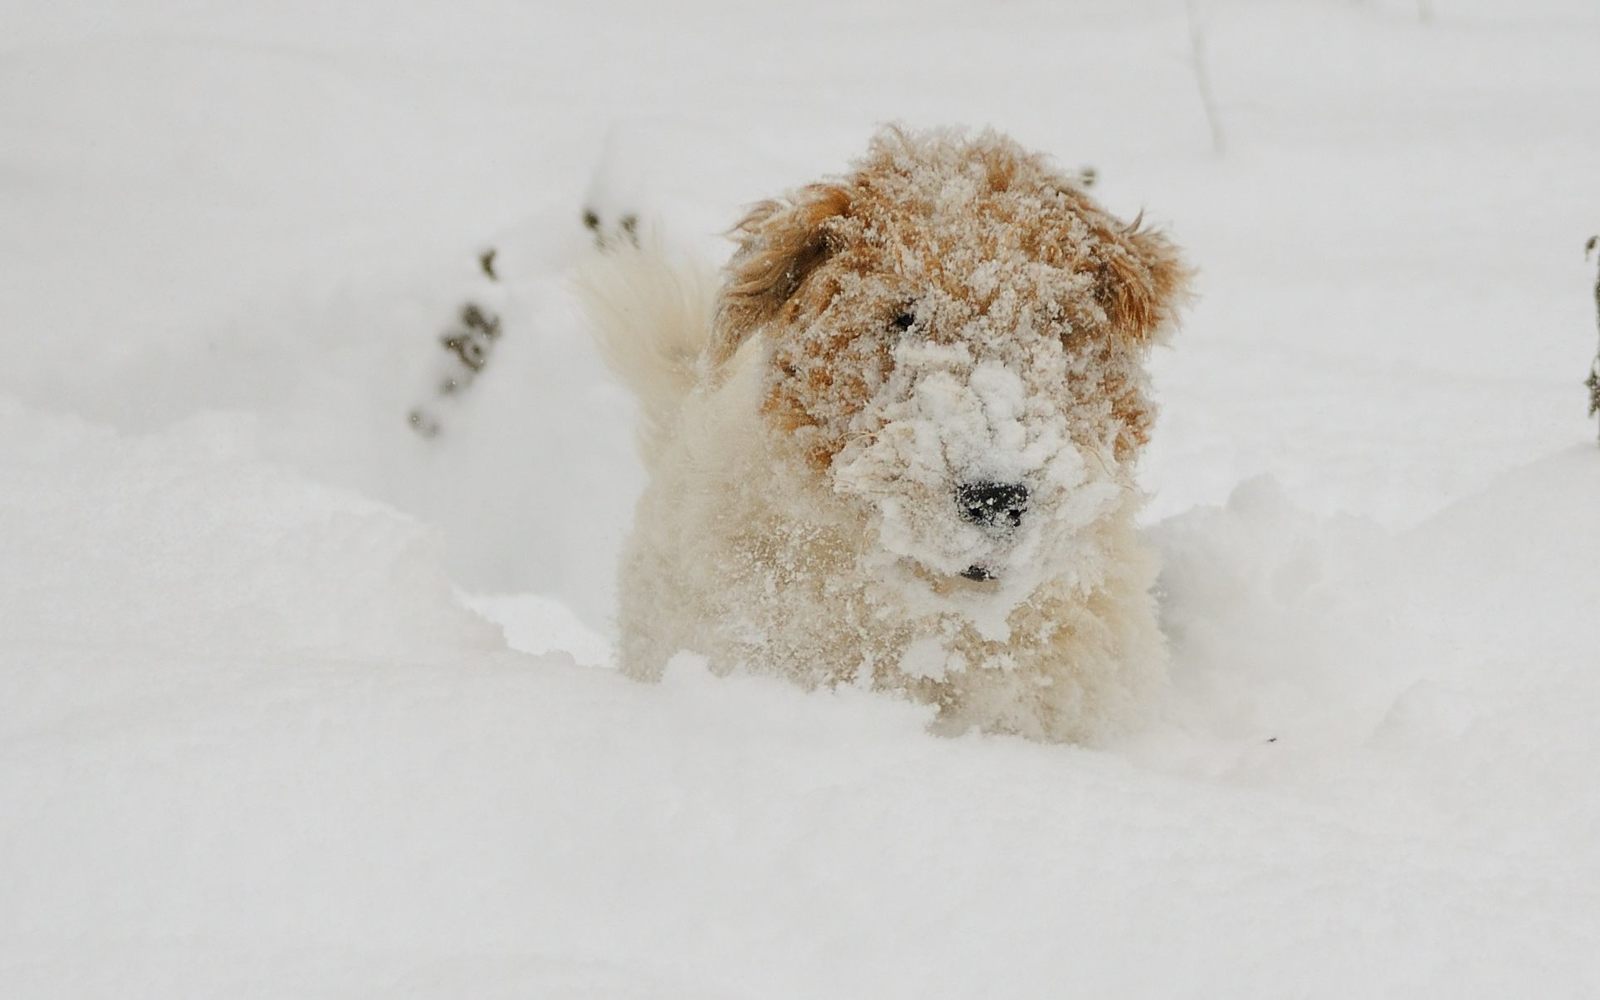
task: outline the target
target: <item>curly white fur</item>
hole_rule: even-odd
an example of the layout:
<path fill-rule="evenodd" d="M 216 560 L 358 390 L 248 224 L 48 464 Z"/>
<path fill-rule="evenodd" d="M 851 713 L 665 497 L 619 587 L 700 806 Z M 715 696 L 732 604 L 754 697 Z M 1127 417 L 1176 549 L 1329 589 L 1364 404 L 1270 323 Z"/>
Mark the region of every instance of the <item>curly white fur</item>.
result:
<path fill-rule="evenodd" d="M 974 236 L 965 255 L 963 213 L 993 211 L 972 192 L 999 154 L 1036 169 L 1039 164 L 999 137 L 907 136 L 896 132 L 878 142 L 894 154 L 860 170 L 896 169 L 894 156 L 937 163 L 914 183 L 935 186 L 933 214 L 958 235 L 939 251 L 942 266 L 966 268 L 955 284 L 930 281 L 904 249 L 922 237 L 916 215 L 887 264 L 839 249 L 868 238 L 844 227 L 848 211 L 871 221 L 872 205 L 858 193 L 845 209 L 797 225 L 831 227 L 827 251 L 778 268 L 777 308 L 759 316 L 724 346 L 734 295 L 714 275 L 654 249 L 619 248 L 585 272 L 582 291 L 604 354 L 642 400 L 649 485 L 641 501 L 621 577 L 622 665 L 627 674 L 651 680 L 680 649 L 701 653 L 719 672 L 745 667 L 811 684 L 858 683 L 938 705 L 943 729 L 980 728 L 1050 740 L 1093 740 L 1133 720 L 1162 675 L 1163 647 L 1149 591 L 1156 568 L 1133 523 L 1141 497 L 1132 480 L 1131 422 L 1146 415 L 1118 416 L 1108 385 L 1143 403 L 1142 353 L 1153 331 L 1115 327 L 1121 287 L 1105 290 L 1109 254 L 1138 251 L 1148 256 L 1146 283 L 1175 296 L 1181 274 L 1165 243 L 1101 245 L 1069 226 L 1084 245 L 1047 263 Z M 1016 523 L 985 524 L 963 515 L 951 490 L 973 481 L 1025 484 L 1028 500 Z M 760 253 L 787 251 L 783 211 L 758 212 L 729 282 Z M 779 419 L 787 392 L 827 418 Z M 860 362 L 837 347 L 866 341 L 875 361 Z M 828 376 L 804 378 L 801 357 L 816 358 Z M 1151 324 L 1167 325 L 1170 303 L 1150 305 Z M 883 335 L 885 309 L 901 319 Z M 815 445 L 832 428 L 834 447 Z"/>

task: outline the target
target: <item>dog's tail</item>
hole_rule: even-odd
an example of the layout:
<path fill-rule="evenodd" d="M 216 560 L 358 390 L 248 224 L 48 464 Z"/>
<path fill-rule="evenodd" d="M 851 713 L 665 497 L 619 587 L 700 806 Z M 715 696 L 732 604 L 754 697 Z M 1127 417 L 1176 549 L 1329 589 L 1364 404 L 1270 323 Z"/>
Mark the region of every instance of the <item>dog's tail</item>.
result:
<path fill-rule="evenodd" d="M 685 255 L 673 255 L 647 240 L 642 247 L 625 242 L 596 255 L 579 270 L 576 282 L 579 298 L 598 347 L 608 366 L 637 396 L 640 407 L 640 446 L 647 463 L 658 453 L 658 447 L 675 426 L 683 401 L 700 377 L 702 352 L 712 332 L 718 284 L 713 270 Z"/>

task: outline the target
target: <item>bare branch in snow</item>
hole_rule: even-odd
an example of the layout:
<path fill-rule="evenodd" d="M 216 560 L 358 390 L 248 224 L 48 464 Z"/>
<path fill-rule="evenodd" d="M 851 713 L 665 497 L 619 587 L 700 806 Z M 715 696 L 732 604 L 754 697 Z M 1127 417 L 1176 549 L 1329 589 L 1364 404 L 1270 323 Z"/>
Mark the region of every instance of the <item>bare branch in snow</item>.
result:
<path fill-rule="evenodd" d="M 1588 416 L 1593 417 L 1600 413 L 1600 346 L 1597 346 L 1597 355 L 1592 363 L 1589 375 L 1585 382 L 1589 392 L 1589 403 Z M 1597 266 L 1597 272 L 1594 288 L 1597 328 L 1600 329 L 1600 266 Z M 1595 251 L 1600 242 L 1600 235 L 1590 237 L 1585 246 L 1585 259 L 1589 260 L 1589 255 Z M 1600 265 L 1600 258 L 1597 258 L 1597 265 Z"/>

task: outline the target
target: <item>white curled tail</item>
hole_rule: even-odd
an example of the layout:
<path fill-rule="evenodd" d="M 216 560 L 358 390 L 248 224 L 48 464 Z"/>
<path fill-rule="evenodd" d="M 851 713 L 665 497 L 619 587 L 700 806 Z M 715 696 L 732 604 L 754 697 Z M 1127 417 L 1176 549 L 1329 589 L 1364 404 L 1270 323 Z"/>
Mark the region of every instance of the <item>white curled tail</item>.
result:
<path fill-rule="evenodd" d="M 598 347 L 609 368 L 637 395 L 640 407 L 639 445 L 647 465 L 652 462 L 677 422 L 683 401 L 699 379 L 702 352 L 711 335 L 718 285 L 715 271 L 683 254 L 670 254 L 648 243 L 641 248 L 625 242 L 596 255 L 579 269 L 576 282 L 580 302 Z"/>

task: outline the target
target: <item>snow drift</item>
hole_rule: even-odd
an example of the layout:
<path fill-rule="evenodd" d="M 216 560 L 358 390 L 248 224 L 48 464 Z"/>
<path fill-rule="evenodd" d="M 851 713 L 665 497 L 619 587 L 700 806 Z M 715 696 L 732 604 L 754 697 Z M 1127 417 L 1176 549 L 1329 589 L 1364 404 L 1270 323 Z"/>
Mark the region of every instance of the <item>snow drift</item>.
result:
<path fill-rule="evenodd" d="M 1577 385 L 1594 342 L 1582 243 L 1595 229 L 1596 11 L 1580 0 L 1438 0 L 1426 25 L 1410 2 L 1198 4 L 1228 155 L 1213 157 L 1194 91 L 1183 5 L 1088 3 L 904 10 L 821 0 L 804 19 L 707 0 L 672 16 L 506 3 L 200 7 L 140 0 L 15 11 L 0 49 L 0 742 L 0 993 L 7 997 L 354 996 L 1586 996 L 1600 993 L 1600 798 L 1594 791 L 1600 468 Z M 987 123 L 1100 172 L 1099 197 L 1130 218 L 1147 198 L 1200 267 L 1200 303 L 1155 375 L 1163 412 L 1145 467 L 1174 673 L 1157 725 L 1105 752 L 926 734 L 919 710 L 850 690 L 810 695 L 753 678 L 714 680 L 682 656 L 659 686 L 628 684 L 605 666 L 613 554 L 635 496 L 626 403 L 576 333 L 562 275 L 588 202 L 609 220 L 650 201 L 682 232 L 717 233 L 747 201 L 838 168 L 878 121 Z M 413 434 L 405 414 L 434 391 L 441 336 L 469 299 L 498 310 L 508 332 L 436 440 Z M 475 258 L 487 244 L 504 252 L 504 287 L 488 289 Z"/>

